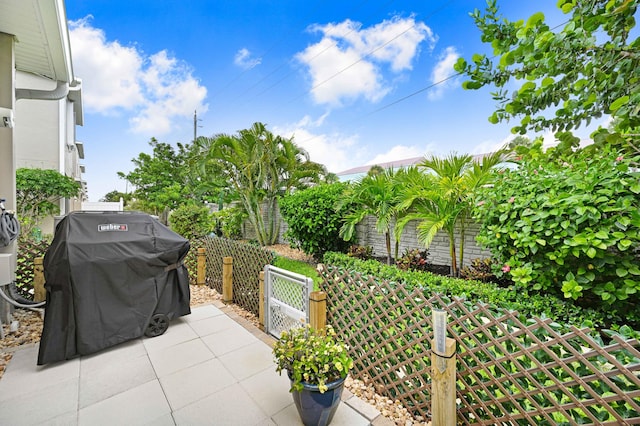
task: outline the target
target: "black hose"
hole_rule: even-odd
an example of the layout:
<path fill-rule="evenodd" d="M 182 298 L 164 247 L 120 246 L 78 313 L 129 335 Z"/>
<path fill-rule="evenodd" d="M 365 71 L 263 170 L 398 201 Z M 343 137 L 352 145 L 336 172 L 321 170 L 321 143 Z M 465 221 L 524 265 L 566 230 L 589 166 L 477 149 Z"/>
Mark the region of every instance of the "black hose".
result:
<path fill-rule="evenodd" d="M 31 310 L 41 311 L 36 309 L 43 306 L 47 303 L 45 302 L 35 302 L 22 298 L 20 299 L 27 301 L 27 304 L 21 303 L 13 299 L 13 296 L 5 294 L 4 288 L 9 286 L 0 286 L 0 297 L 2 298 L 14 306 L 20 308 L 33 309 Z M 8 291 L 11 292 L 11 289 Z"/>
<path fill-rule="evenodd" d="M 37 302 L 25 298 L 21 295 L 19 293 L 16 285 L 15 282 L 11 282 L 8 286 L 8 292 L 10 297 L 17 302 L 24 305 L 37 305 L 43 303 L 41 302 Z"/>
<path fill-rule="evenodd" d="M 6 210 L 2 210 L 0 214 L 0 246 L 7 246 L 18 237 L 20 230 L 20 226 L 18 221 L 14 214 Z"/>

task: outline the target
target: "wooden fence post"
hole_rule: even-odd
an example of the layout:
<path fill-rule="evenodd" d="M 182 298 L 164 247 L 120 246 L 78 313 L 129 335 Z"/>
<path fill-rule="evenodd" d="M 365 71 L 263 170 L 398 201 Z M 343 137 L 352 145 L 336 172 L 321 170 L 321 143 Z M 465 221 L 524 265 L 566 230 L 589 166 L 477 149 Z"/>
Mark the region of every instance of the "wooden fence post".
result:
<path fill-rule="evenodd" d="M 204 285 L 206 281 L 206 248 L 197 248 L 197 270 L 196 285 Z"/>
<path fill-rule="evenodd" d="M 318 330 L 322 330 L 326 328 L 326 300 L 327 296 L 325 292 L 321 291 L 313 291 L 310 296 L 310 326 L 314 329 Z"/>
<path fill-rule="evenodd" d="M 457 424 L 456 407 L 456 341 L 452 338 L 446 338 L 445 354 L 440 354 L 435 351 L 436 345 L 435 338 L 432 342 L 431 360 L 432 398 L 432 426 L 454 426 Z M 445 366 L 444 371 L 439 368 L 439 364 Z"/>
<path fill-rule="evenodd" d="M 261 271 L 259 274 L 259 322 L 260 326 L 264 329 L 264 322 L 265 310 L 264 312 L 265 305 L 264 282 L 265 276 L 265 272 Z"/>
<path fill-rule="evenodd" d="M 228 303 L 233 301 L 233 257 L 223 257 L 223 302 Z"/>
<path fill-rule="evenodd" d="M 432 426 L 456 426 L 457 422 L 456 409 L 456 340 L 446 337 L 447 329 L 447 312 L 441 309 L 434 308 L 432 312 L 433 318 L 434 338 L 431 342 L 431 369 L 432 391 L 431 396 Z"/>
<path fill-rule="evenodd" d="M 44 287 L 45 281 L 44 275 L 43 258 L 39 257 L 34 259 L 34 277 L 33 281 L 34 291 L 34 302 L 40 302 L 46 300 L 46 291 Z"/>

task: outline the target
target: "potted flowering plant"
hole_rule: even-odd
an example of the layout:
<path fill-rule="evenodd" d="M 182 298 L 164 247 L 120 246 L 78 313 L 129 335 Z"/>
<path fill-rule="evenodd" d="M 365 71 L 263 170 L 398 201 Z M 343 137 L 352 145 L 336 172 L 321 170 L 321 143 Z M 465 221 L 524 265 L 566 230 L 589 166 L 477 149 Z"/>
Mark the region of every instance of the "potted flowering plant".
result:
<path fill-rule="evenodd" d="M 347 346 L 337 339 L 335 330 L 330 326 L 322 330 L 316 330 L 308 326 L 298 327 L 282 333 L 279 341 L 275 343 L 273 350 L 277 372 L 281 374 L 284 369 L 287 373 L 291 382 L 290 391 L 302 420 L 305 425 L 327 425 L 331 421 L 339 403 L 345 379 L 353 365 L 353 359 L 348 355 Z"/>

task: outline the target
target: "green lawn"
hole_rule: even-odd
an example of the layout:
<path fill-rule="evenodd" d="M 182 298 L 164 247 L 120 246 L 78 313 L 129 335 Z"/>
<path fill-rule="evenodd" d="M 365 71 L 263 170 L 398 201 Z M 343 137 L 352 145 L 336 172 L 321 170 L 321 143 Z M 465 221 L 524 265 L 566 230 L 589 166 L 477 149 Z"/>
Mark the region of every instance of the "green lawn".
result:
<path fill-rule="evenodd" d="M 279 268 L 283 269 L 303 275 L 313 279 L 314 283 L 314 290 L 319 290 L 320 278 L 314 266 L 306 262 L 295 260 L 279 256 L 277 256 L 273 263 L 273 265 Z"/>

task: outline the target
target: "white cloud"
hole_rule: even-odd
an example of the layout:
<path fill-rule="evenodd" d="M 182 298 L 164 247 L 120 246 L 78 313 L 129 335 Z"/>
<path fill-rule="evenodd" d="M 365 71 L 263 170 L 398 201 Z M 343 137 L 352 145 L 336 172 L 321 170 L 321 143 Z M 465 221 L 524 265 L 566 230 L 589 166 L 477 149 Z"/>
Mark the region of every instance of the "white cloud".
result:
<path fill-rule="evenodd" d="M 438 62 L 434 67 L 430 79 L 432 84 L 437 84 L 428 92 L 428 99 L 435 100 L 441 98 L 445 91 L 458 85 L 457 78 L 449 78 L 457 73 L 455 71 L 453 67 L 460 56 L 454 47 L 447 47 L 444 52 L 440 56 Z"/>
<path fill-rule="evenodd" d="M 315 120 L 308 116 L 306 116 L 298 122 L 280 127 L 274 126 L 272 132 L 287 138 L 293 137 L 294 143 L 303 148 L 309 153 L 311 161 L 322 164 L 331 172 L 336 173 L 362 164 L 363 150 L 358 147 L 358 135 L 330 134 L 322 134 L 314 130 L 323 122 L 327 115 L 326 114 Z"/>
<path fill-rule="evenodd" d="M 476 155 L 489 153 L 494 152 L 504 147 L 510 143 L 516 136 L 512 134 L 508 134 L 505 138 L 499 141 L 493 140 L 487 140 L 474 146 L 469 154 Z"/>
<path fill-rule="evenodd" d="M 251 69 L 260 64 L 261 64 L 261 58 L 251 58 L 251 52 L 247 49 L 242 47 L 236 54 L 234 58 L 234 64 L 245 70 Z"/>
<path fill-rule="evenodd" d="M 311 93 L 315 103 L 333 106 L 340 106 L 346 101 L 362 97 L 371 102 L 376 102 L 386 95 L 392 88 L 384 75 L 384 66 L 388 67 L 392 73 L 396 74 L 412 69 L 412 62 L 418 56 L 421 43 L 426 40 L 431 50 L 437 39 L 427 25 L 412 18 L 403 18 L 395 17 L 363 30 L 360 24 L 349 20 L 338 24 L 314 25 L 309 30 L 321 33 L 323 38 L 317 43 L 309 46 L 303 51 L 297 54 L 296 58 L 308 68 L 312 87 Z"/>
<path fill-rule="evenodd" d="M 385 152 L 377 155 L 371 159 L 371 153 L 370 148 L 360 143 L 360 137 L 356 134 L 348 135 L 337 133 L 326 133 L 318 132 L 317 128 L 321 126 L 328 115 L 328 112 L 316 119 L 307 115 L 297 122 L 283 126 L 274 126 L 272 132 L 287 138 L 294 137 L 293 141 L 308 152 L 312 161 L 323 164 L 329 172 L 338 173 L 358 166 L 383 163 L 423 156 L 433 151 L 433 146 L 429 145 L 422 147 L 417 146 L 397 145 L 392 147 Z"/>
<path fill-rule="evenodd" d="M 416 157 L 425 156 L 428 150 L 414 146 L 396 145 L 388 150 L 388 151 L 377 155 L 370 161 L 365 164 L 369 165 L 378 164 L 406 159 Z"/>
<path fill-rule="evenodd" d="M 70 21 L 70 38 L 73 51 L 74 71 L 83 81 L 83 103 L 87 112 L 110 114 L 126 111 L 131 117 L 129 121 L 134 132 L 157 136 L 168 133 L 171 129 L 176 117 L 190 117 L 195 109 L 206 113 L 207 105 L 203 103 L 208 90 L 192 76 L 191 69 L 183 62 L 171 56 L 164 50 L 152 55 L 146 55 L 135 46 L 123 46 L 117 41 L 108 41 L 103 30 L 92 27 L 88 17 L 77 21 Z"/>
<path fill-rule="evenodd" d="M 88 17 L 81 20 L 70 22 L 70 34 L 73 53 L 74 70 L 77 75 L 83 79 L 83 98 L 84 106 L 88 111 L 105 112 L 116 107 L 129 109 L 143 101 L 142 89 L 137 78 L 138 72 L 142 66 L 143 59 L 135 47 L 124 47 L 117 41 L 107 42 L 104 31 L 91 27 Z"/>

